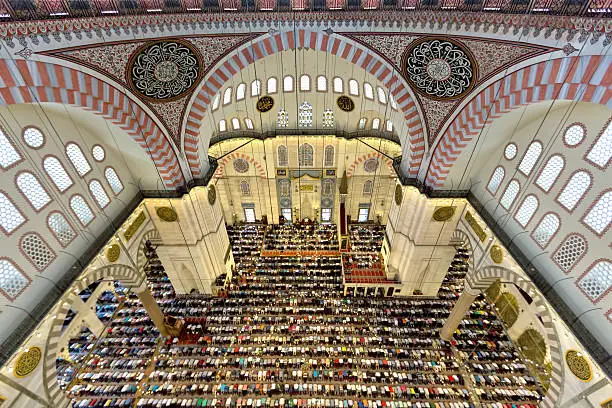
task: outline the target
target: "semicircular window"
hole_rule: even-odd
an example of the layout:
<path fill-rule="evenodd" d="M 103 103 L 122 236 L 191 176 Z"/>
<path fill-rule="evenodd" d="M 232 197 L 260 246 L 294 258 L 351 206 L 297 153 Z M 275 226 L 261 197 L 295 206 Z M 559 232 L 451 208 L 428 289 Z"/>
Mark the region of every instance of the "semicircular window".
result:
<path fill-rule="evenodd" d="M 377 171 L 379 163 L 377 158 L 369 158 L 371 159 L 367 159 L 364 163 L 364 171 L 368 173 L 374 173 Z"/>
<path fill-rule="evenodd" d="M 234 160 L 233 164 L 234 170 L 238 173 L 246 173 L 249 169 L 249 162 L 244 159 L 240 158 L 235 160 Z"/>

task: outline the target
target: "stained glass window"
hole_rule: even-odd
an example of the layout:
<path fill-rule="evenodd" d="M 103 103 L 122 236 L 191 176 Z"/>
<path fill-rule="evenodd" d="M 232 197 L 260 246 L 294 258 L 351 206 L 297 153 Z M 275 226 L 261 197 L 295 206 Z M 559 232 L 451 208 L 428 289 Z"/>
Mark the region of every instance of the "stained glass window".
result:
<path fill-rule="evenodd" d="M 299 106 L 298 125 L 300 127 L 311 127 L 313 123 L 313 119 L 312 106 L 309 102 L 304 102 Z"/>
<path fill-rule="evenodd" d="M 531 143 L 528 149 L 519 165 L 519 169 L 524 175 L 529 176 L 531 173 L 542 152 L 542 144 L 538 141 Z"/>
<path fill-rule="evenodd" d="M 12 202 L 4 193 L 0 192 L 0 226 L 7 235 L 10 234 L 22 225 L 26 220 L 22 214 Z"/>
<path fill-rule="evenodd" d="M 333 193 L 334 181 L 331 179 L 324 179 L 323 184 L 323 189 L 322 194 L 325 196 L 329 196 L 333 195 Z"/>
<path fill-rule="evenodd" d="M 330 145 L 329 145 L 325 147 L 324 154 L 324 166 L 326 166 L 330 167 L 334 165 L 334 159 L 335 151 L 334 146 Z"/>
<path fill-rule="evenodd" d="M 549 213 L 544 216 L 536 228 L 533 233 L 533 238 L 543 249 L 547 246 L 551 239 L 557 231 L 560 225 L 560 220 L 558 216 L 553 213 Z"/>
<path fill-rule="evenodd" d="M 335 93 L 342 93 L 343 91 L 343 80 L 340 78 L 339 77 L 335 77 L 333 80 L 333 88 Z"/>
<path fill-rule="evenodd" d="M 277 149 L 277 155 L 278 163 L 279 167 L 286 167 L 288 164 L 288 154 L 287 147 L 283 145 L 279 145 Z"/>
<path fill-rule="evenodd" d="M 505 171 L 503 167 L 499 166 L 498 166 L 493 173 L 491 177 L 487 186 L 487 189 L 494 195 L 496 194 L 503 180 L 505 175 Z"/>
<path fill-rule="evenodd" d="M 60 161 L 55 156 L 49 156 L 44 159 L 43 163 L 43 167 L 47 175 L 51 180 L 60 192 L 63 192 L 73 185 L 73 181 L 64 168 Z"/>
<path fill-rule="evenodd" d="M 0 166 L 3 170 L 19 162 L 22 158 L 13 145 L 9 140 L 1 128 L 0 131 Z"/>
<path fill-rule="evenodd" d="M 560 204 L 568 210 L 572 211 L 585 194 L 591 185 L 591 175 L 585 171 L 578 171 L 573 174 L 562 190 L 557 199 Z"/>
<path fill-rule="evenodd" d="M 20 248 L 22 252 L 35 267 L 37 270 L 41 271 L 45 270 L 48 266 L 55 258 L 55 254 L 41 237 L 35 233 L 27 233 L 20 240 Z"/>
<path fill-rule="evenodd" d="M 323 113 L 323 118 L 322 123 L 323 121 L 323 127 L 334 127 L 335 123 L 334 117 L 334 113 L 332 109 L 325 109 Z"/>
<path fill-rule="evenodd" d="M 64 247 L 68 245 L 76 236 L 74 231 L 66 219 L 60 212 L 55 212 L 50 214 L 47 220 L 47 224 L 49 228 L 54 234 L 59 243 Z"/>
<path fill-rule="evenodd" d="M 576 262 L 580 259 L 587 249 L 587 244 L 583 237 L 575 234 L 570 234 L 563 242 L 555 252 L 553 256 L 553 259 L 564 272 L 569 272 Z"/>
<path fill-rule="evenodd" d="M 524 227 L 527 225 L 535 213 L 539 205 L 539 201 L 535 195 L 528 195 L 523 201 L 519 207 L 515 215 L 515 218 L 520 225 Z"/>
<path fill-rule="evenodd" d="M 509 210 L 517 196 L 519 192 L 520 188 L 520 184 L 515 180 L 511 180 L 505 190 L 500 200 L 500 204 L 506 209 Z"/>
<path fill-rule="evenodd" d="M 608 260 L 603 260 L 598 262 L 583 276 L 578 280 L 577 284 L 593 301 L 597 300 L 609 290 L 612 285 L 612 262 Z"/>
<path fill-rule="evenodd" d="M 314 150 L 312 145 L 306 143 L 299 146 L 298 151 L 299 167 L 312 167 L 314 164 Z"/>
<path fill-rule="evenodd" d="M 372 194 L 373 188 L 373 184 L 372 180 L 366 180 L 363 187 L 363 193 L 364 195 L 368 195 Z"/>
<path fill-rule="evenodd" d="M 105 208 L 110 202 L 109 197 L 99 181 L 97 180 L 92 180 L 89 184 L 89 188 L 92 195 L 101 209 Z"/>
<path fill-rule="evenodd" d="M 70 200 L 70 206 L 72 210 L 83 226 L 87 226 L 94 218 L 93 212 L 85 200 L 81 195 L 74 195 Z"/>
<path fill-rule="evenodd" d="M 18 188 L 36 211 L 40 210 L 48 204 L 51 200 L 51 198 L 35 176 L 31 173 L 27 172 L 21 172 L 16 178 L 16 183 Z"/>
<path fill-rule="evenodd" d="M 105 177 L 110 186 L 114 193 L 115 194 L 119 194 L 123 189 L 124 188 L 122 183 L 119 178 L 115 170 L 111 167 L 107 167 L 105 170 Z"/>
<path fill-rule="evenodd" d="M 590 162 L 602 168 L 606 168 L 612 157 L 612 119 L 599 137 L 596 142 L 588 153 L 586 159 Z"/>
<path fill-rule="evenodd" d="M 320 91 L 327 91 L 327 82 L 326 77 L 321 75 L 317 77 L 317 90 Z"/>
<path fill-rule="evenodd" d="M 608 191 L 599 198 L 596 203 L 588 212 L 583 219 L 583 222 L 597 234 L 602 235 L 610 225 L 612 221 L 612 191 Z"/>
<path fill-rule="evenodd" d="M 84 155 L 81 149 L 77 144 L 73 143 L 68 143 L 66 146 L 66 153 L 69 159 L 80 176 L 84 176 L 91 171 L 91 167 Z"/>
<path fill-rule="evenodd" d="M 242 180 L 240 186 L 241 194 L 246 196 L 249 195 L 250 195 L 250 187 L 248 183 L 249 182 Z"/>
<path fill-rule="evenodd" d="M 283 109 L 280 109 L 277 115 L 277 126 L 280 127 L 287 127 L 288 125 L 288 116 L 287 112 Z"/>
<path fill-rule="evenodd" d="M 549 159 L 538 177 L 535 183 L 545 191 L 548 192 L 557 180 L 560 174 L 564 167 L 565 162 L 562 156 L 558 155 L 552 155 Z"/>
<path fill-rule="evenodd" d="M 281 197 L 286 197 L 290 196 L 290 181 L 286 179 L 282 179 L 284 180 L 280 180 L 279 185 L 280 183 L 280 193 Z"/>

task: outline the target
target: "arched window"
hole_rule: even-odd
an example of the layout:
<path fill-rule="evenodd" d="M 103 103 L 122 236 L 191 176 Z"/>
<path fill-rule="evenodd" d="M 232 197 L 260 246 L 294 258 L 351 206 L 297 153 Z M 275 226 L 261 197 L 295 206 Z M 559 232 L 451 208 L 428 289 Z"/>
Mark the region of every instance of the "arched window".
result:
<path fill-rule="evenodd" d="M 313 123 L 313 119 L 312 106 L 309 102 L 304 102 L 299 106 L 298 125 L 300 127 L 311 127 Z"/>
<path fill-rule="evenodd" d="M 534 141 L 529 147 L 522 160 L 519 165 L 518 169 L 526 176 L 530 175 L 541 154 L 542 150 L 542 145 L 539 141 Z"/>
<path fill-rule="evenodd" d="M 349 92 L 351 95 L 358 96 L 359 94 L 359 86 L 357 81 L 353 79 L 352 79 L 350 80 L 349 81 Z"/>
<path fill-rule="evenodd" d="M 119 194 L 123 189 L 124 188 L 122 183 L 119 178 L 115 170 L 111 167 L 107 167 L 105 170 L 105 177 L 112 190 L 115 195 Z"/>
<path fill-rule="evenodd" d="M 379 129 L 380 125 L 380 119 L 378 118 L 374 118 L 372 121 L 372 129 Z"/>
<path fill-rule="evenodd" d="M 32 148 L 37 149 L 43 146 L 45 141 L 45 138 L 42 132 L 38 129 L 34 127 L 26 127 L 23 132 L 23 137 L 26 144 L 27 145 Z"/>
<path fill-rule="evenodd" d="M 55 254 L 43 239 L 41 236 L 36 233 L 27 233 L 20 240 L 20 248 L 22 252 L 26 257 L 38 271 L 42 271 L 46 269 L 56 256 Z"/>
<path fill-rule="evenodd" d="M 314 150 L 312 145 L 306 143 L 299 146 L 298 151 L 298 159 L 300 167 L 312 167 L 314 164 Z"/>
<path fill-rule="evenodd" d="M 398 108 L 398 106 L 392 94 L 390 92 L 389 97 L 390 104 L 393 110 L 397 110 Z"/>
<path fill-rule="evenodd" d="M 286 92 L 292 92 L 294 89 L 294 84 L 293 77 L 289 75 L 288 75 L 283 78 L 283 91 Z"/>
<path fill-rule="evenodd" d="M 585 127 L 580 124 L 571 124 L 566 130 L 564 134 L 563 139 L 566 145 L 570 147 L 574 147 L 581 143 L 585 136 L 586 132 Z"/>
<path fill-rule="evenodd" d="M 66 219 L 61 213 L 57 212 L 53 212 L 48 216 L 47 220 L 47 224 L 49 228 L 55 237 L 62 247 L 65 247 L 72 242 L 72 241 L 76 236 L 76 234 Z"/>
<path fill-rule="evenodd" d="M 560 219 L 556 214 L 552 213 L 548 213 L 543 217 L 533 233 L 532 236 L 536 243 L 543 249 L 546 247 L 552 238 L 556 233 L 560 225 Z"/>
<path fill-rule="evenodd" d="M 333 80 L 333 89 L 335 93 L 342 93 L 343 91 L 343 82 L 342 78 L 338 77 L 335 77 Z"/>
<path fill-rule="evenodd" d="M 322 194 L 325 196 L 329 196 L 333 195 L 333 193 L 334 181 L 331 179 L 324 179 L 323 181 L 323 185 Z"/>
<path fill-rule="evenodd" d="M 373 181 L 371 180 L 366 180 L 363 187 L 363 194 L 366 195 L 371 195 L 373 190 Z"/>
<path fill-rule="evenodd" d="M 587 213 L 583 218 L 583 222 L 594 232 L 598 235 L 603 235 L 610 226 L 612 219 L 612 190 L 606 192 L 599 198 L 595 204 Z"/>
<path fill-rule="evenodd" d="M 261 81 L 257 79 L 251 82 L 251 97 L 258 96 L 261 94 Z"/>
<path fill-rule="evenodd" d="M 372 85 L 366 82 L 365 82 L 363 86 L 364 86 L 364 96 L 368 99 L 374 99 L 374 96 L 373 89 Z"/>
<path fill-rule="evenodd" d="M 516 180 L 511 180 L 507 186 L 500 200 L 500 204 L 507 210 L 509 210 L 514 202 L 518 194 L 520 189 L 520 183 Z"/>
<path fill-rule="evenodd" d="M 300 90 L 303 91 L 310 91 L 310 77 L 307 75 L 305 74 L 300 77 Z"/>
<path fill-rule="evenodd" d="M 277 115 L 277 126 L 280 127 L 287 127 L 288 125 L 288 116 L 287 112 L 283 109 L 280 109 Z"/>
<path fill-rule="evenodd" d="M 43 167 L 47 175 L 51 180 L 60 192 L 63 192 L 73 185 L 73 181 L 66 171 L 61 162 L 54 156 L 47 156 L 43 161 Z"/>
<path fill-rule="evenodd" d="M 267 92 L 268 94 L 272 94 L 277 92 L 277 82 L 276 78 L 272 77 L 267 80 Z"/>
<path fill-rule="evenodd" d="M 221 94 L 217 93 L 214 98 L 213 101 L 212 110 L 214 111 L 218 109 L 220 104 L 220 95 Z"/>
<path fill-rule="evenodd" d="M 0 258 L 0 289 L 7 298 L 12 301 L 16 299 L 31 282 L 31 280 L 14 264 L 12 260 L 2 257 L 4 258 Z"/>
<path fill-rule="evenodd" d="M 358 129 L 363 130 L 361 129 L 365 129 L 366 124 L 367 120 L 366 118 L 361 118 L 359 121 L 358 125 Z"/>
<path fill-rule="evenodd" d="M 565 165 L 565 161 L 562 156 L 558 155 L 552 155 L 549 159 L 538 177 L 535 183 L 545 191 L 548 192 L 552 187 L 557 180 L 559 176 Z"/>
<path fill-rule="evenodd" d="M 233 90 L 232 87 L 228 87 L 225 91 L 224 93 L 223 100 L 223 105 L 226 105 L 231 103 L 232 95 Z"/>
<path fill-rule="evenodd" d="M 379 87 L 377 87 L 378 99 L 381 104 L 386 104 L 387 102 L 387 97 L 385 92 L 383 88 Z"/>
<path fill-rule="evenodd" d="M 290 195 L 290 181 L 287 179 L 283 179 L 279 181 L 280 187 L 280 196 L 283 197 L 289 197 Z"/>
<path fill-rule="evenodd" d="M 101 184 L 98 180 L 92 180 L 89 184 L 89 188 L 92 195 L 97 203 L 102 210 L 108 205 L 110 201 L 109 197 L 105 191 Z"/>
<path fill-rule="evenodd" d="M 597 301 L 608 292 L 612 285 L 612 262 L 609 260 L 598 260 L 577 282 L 577 284 L 592 301 Z"/>
<path fill-rule="evenodd" d="M 323 127 L 334 127 L 335 122 L 334 118 L 334 114 L 333 110 L 328 108 L 329 109 L 324 109 L 322 123 L 323 121 Z"/>
<path fill-rule="evenodd" d="M 288 164 L 288 154 L 287 147 L 283 145 L 281 145 L 277 147 L 277 154 L 278 166 L 281 167 L 286 167 Z"/>
<path fill-rule="evenodd" d="M 567 236 L 561 245 L 557 249 L 553 255 L 552 260 L 558 265 L 560 269 L 566 273 L 568 273 L 578 260 L 585 254 L 588 247 L 586 241 L 582 236 L 576 234 L 572 234 Z"/>
<path fill-rule="evenodd" d="M 27 172 L 21 172 L 16 178 L 16 183 L 18 188 L 31 205 L 37 212 L 44 208 L 51 200 L 51 198 L 35 176 L 31 173 Z"/>
<path fill-rule="evenodd" d="M 386 131 L 388 132 L 392 132 L 393 130 L 393 124 L 391 120 L 387 120 L 386 123 Z"/>
<path fill-rule="evenodd" d="M 254 125 L 252 120 L 249 118 L 245 118 L 244 121 L 245 121 L 245 125 L 247 129 L 252 130 L 254 129 Z"/>
<path fill-rule="evenodd" d="M 610 120 L 602 133 L 586 156 L 586 160 L 601 168 L 606 168 L 608 165 L 612 156 L 612 120 Z"/>
<path fill-rule="evenodd" d="M 235 131 L 236 130 L 240 129 L 240 122 L 238 118 L 232 118 L 231 123 L 232 123 L 232 127 Z"/>
<path fill-rule="evenodd" d="M 334 146 L 330 145 L 329 145 L 325 147 L 324 152 L 324 166 L 330 167 L 334 165 L 334 161 L 335 151 Z"/>
<path fill-rule="evenodd" d="M 22 158 L 12 143 L 0 128 L 0 166 L 2 169 L 6 169 L 16 164 L 22 160 Z"/>
<path fill-rule="evenodd" d="M 236 101 L 244 99 L 246 95 L 246 85 L 245 83 L 241 83 L 237 86 L 236 93 Z"/>
<path fill-rule="evenodd" d="M 526 197 L 521 204 L 515 214 L 515 218 L 522 227 L 526 227 L 530 221 L 537 210 L 539 205 L 539 201 L 535 195 L 531 194 Z"/>
<path fill-rule="evenodd" d="M 566 209 L 571 212 L 589 189 L 591 185 L 591 175 L 585 171 L 580 170 L 574 173 L 565 185 L 556 200 Z"/>
<path fill-rule="evenodd" d="M 94 217 L 93 213 L 91 209 L 85 200 L 82 196 L 77 194 L 73 196 L 70 200 L 70 206 L 73 212 L 85 228 L 92 221 Z"/>
<path fill-rule="evenodd" d="M 517 151 L 517 145 L 514 143 L 510 143 L 505 147 L 504 152 L 504 157 L 508 160 L 512 160 L 516 157 Z"/>
<path fill-rule="evenodd" d="M 81 149 L 77 144 L 73 143 L 68 143 L 66 146 L 66 153 L 69 159 L 80 176 L 83 176 L 87 174 L 91 171 L 91 167 L 84 155 Z"/>
<path fill-rule="evenodd" d="M 325 76 L 321 75 L 317 77 L 317 91 L 327 91 L 327 81 Z"/>
<path fill-rule="evenodd" d="M 491 177 L 487 186 L 488 191 L 494 196 L 497 192 L 503 180 L 505 175 L 505 171 L 503 167 L 502 166 L 498 166 L 493 173 Z"/>
<path fill-rule="evenodd" d="M 100 145 L 94 145 L 92 149 L 92 155 L 95 161 L 100 162 L 104 161 L 105 156 L 105 152 L 104 148 Z"/>
<path fill-rule="evenodd" d="M 245 196 L 246 196 L 250 195 L 250 187 L 247 181 L 243 180 L 242 182 L 241 180 L 240 186 L 241 194 Z"/>
<path fill-rule="evenodd" d="M 4 193 L 0 191 L 0 226 L 3 231 L 6 235 L 10 235 L 12 233 L 23 224 L 26 220 L 22 213 Z"/>
<path fill-rule="evenodd" d="M 225 132 L 227 129 L 227 124 L 225 119 L 223 119 L 219 121 L 219 131 L 221 132 Z"/>

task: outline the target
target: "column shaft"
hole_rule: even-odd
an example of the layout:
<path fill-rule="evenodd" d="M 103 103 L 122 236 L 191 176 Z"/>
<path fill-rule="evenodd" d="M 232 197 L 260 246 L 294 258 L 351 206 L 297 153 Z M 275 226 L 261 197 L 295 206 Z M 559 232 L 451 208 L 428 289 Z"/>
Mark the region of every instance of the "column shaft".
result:
<path fill-rule="evenodd" d="M 164 315 L 156 301 L 153 297 L 151 293 L 145 284 L 144 290 L 142 287 L 138 288 L 134 288 L 134 291 L 142 303 L 150 318 L 159 331 L 161 335 L 165 337 L 169 335 L 166 327 L 164 323 Z"/>
<path fill-rule="evenodd" d="M 441 330 L 440 331 L 440 336 L 443 340 L 450 341 L 454 333 L 470 308 L 470 307 L 479 293 L 478 291 L 471 289 L 466 283 L 466 287 L 454 307 Z"/>

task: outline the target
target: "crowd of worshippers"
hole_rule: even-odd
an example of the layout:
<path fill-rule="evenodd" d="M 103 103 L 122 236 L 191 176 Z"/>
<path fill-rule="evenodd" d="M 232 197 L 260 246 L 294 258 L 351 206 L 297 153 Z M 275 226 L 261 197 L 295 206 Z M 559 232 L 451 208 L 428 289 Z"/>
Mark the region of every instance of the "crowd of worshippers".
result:
<path fill-rule="evenodd" d="M 374 298 L 344 297 L 340 256 L 318 257 L 263 257 L 257 252 L 249 253 L 247 245 L 262 246 L 263 232 L 250 226 L 230 231 L 231 244 L 244 249 L 237 261 L 226 298 L 177 296 L 152 247 L 148 247 L 147 275 L 149 287 L 164 312 L 185 319 L 183 330 L 178 337 L 161 338 L 135 295 L 117 285 L 98 301 L 109 325 L 99 339 L 85 331 L 70 342 L 70 358 L 58 364 L 59 377 L 75 407 L 138 407 L 142 408 L 215 407 L 306 407 L 512 408 L 516 407 L 535 408 L 541 399 L 541 386 L 506 333 L 493 308 L 483 296 L 478 297 L 450 343 L 439 338 L 439 332 L 463 289 L 467 268 L 465 251 L 459 250 L 442 284 L 439 298 Z"/>
<path fill-rule="evenodd" d="M 349 224 L 350 246 L 350 252 L 380 252 L 382 245 L 385 232 L 385 226 L 377 224 Z"/>
<path fill-rule="evenodd" d="M 337 226 L 334 224 L 325 224 L 307 223 L 301 224 L 270 225 L 266 226 L 263 250 L 271 250 L 284 251 L 339 251 L 339 244 L 337 234 Z"/>

